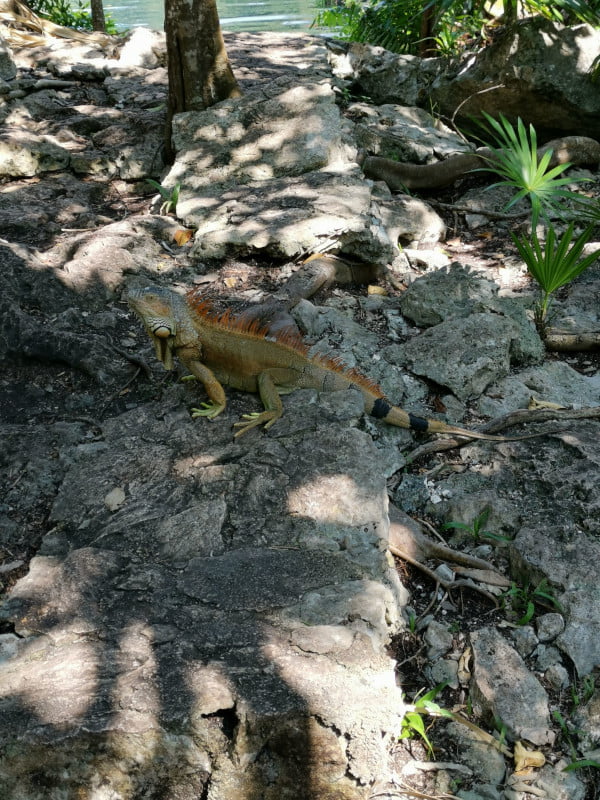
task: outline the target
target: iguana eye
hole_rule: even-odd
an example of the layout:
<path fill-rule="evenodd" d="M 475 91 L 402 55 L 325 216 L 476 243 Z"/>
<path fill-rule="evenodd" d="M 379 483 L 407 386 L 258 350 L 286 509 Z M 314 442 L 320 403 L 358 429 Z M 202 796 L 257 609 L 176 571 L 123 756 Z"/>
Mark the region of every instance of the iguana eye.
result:
<path fill-rule="evenodd" d="M 152 331 L 155 336 L 159 338 L 167 338 L 173 334 L 170 328 L 164 325 L 159 325 Z"/>

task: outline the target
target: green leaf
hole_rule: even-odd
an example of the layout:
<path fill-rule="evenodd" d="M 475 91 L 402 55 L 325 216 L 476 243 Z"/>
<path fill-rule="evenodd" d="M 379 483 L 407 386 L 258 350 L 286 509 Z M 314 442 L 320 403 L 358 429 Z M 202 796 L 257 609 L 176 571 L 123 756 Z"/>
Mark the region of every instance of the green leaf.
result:
<path fill-rule="evenodd" d="M 527 609 L 525 614 L 517 621 L 517 625 L 527 625 L 532 619 L 535 612 L 535 606 L 533 602 L 529 600 L 527 603 Z"/>
<path fill-rule="evenodd" d="M 582 759 L 577 761 L 573 762 L 566 766 L 563 770 L 565 772 L 573 771 L 579 769 L 587 767 L 600 768 L 600 762 L 593 759 Z"/>
<path fill-rule="evenodd" d="M 157 190 L 163 199 L 164 200 L 168 200 L 171 194 L 171 190 L 164 187 L 156 181 L 152 179 L 147 178 L 146 181 L 156 190 Z"/>

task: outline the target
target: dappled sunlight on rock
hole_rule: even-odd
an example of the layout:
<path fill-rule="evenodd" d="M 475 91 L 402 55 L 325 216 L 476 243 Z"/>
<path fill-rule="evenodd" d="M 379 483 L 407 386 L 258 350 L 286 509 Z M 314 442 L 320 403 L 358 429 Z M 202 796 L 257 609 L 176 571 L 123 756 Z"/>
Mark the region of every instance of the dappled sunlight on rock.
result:
<path fill-rule="evenodd" d="M 27 640 L 19 647 L 17 657 L 0 666 L 0 695 L 5 698 L 14 697 L 37 720 L 58 730 L 67 729 L 84 720 L 96 700 L 99 683 L 99 674 L 102 658 L 98 643 L 82 641 L 72 642 L 58 629 L 51 633 L 51 638 Z"/>
<path fill-rule="evenodd" d="M 381 514 L 381 500 L 363 489 L 348 475 L 321 475 L 297 488 L 290 491 L 288 497 L 288 509 L 291 514 L 309 517 L 320 522 L 355 525 L 370 524 L 375 513 Z"/>

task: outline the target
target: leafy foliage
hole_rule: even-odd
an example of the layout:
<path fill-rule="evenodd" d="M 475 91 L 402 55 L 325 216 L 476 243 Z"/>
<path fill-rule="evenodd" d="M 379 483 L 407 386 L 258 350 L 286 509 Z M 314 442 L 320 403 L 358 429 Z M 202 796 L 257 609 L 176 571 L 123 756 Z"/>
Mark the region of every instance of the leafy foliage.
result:
<path fill-rule="evenodd" d="M 417 734 L 423 741 L 431 757 L 434 755 L 433 747 L 428 737 L 423 717 L 425 715 L 430 715 L 436 717 L 446 717 L 452 719 L 453 717 L 452 713 L 443 708 L 434 702 L 436 697 L 443 688 L 448 684 L 442 683 L 424 694 L 420 696 L 416 696 L 412 705 L 407 706 L 407 709 L 402 721 L 402 727 L 399 739 L 412 739 Z"/>
<path fill-rule="evenodd" d="M 452 529 L 466 531 L 473 539 L 477 543 L 488 540 L 499 542 L 510 542 L 510 538 L 485 530 L 485 526 L 491 513 L 491 508 L 487 507 L 470 523 L 456 522 L 450 522 L 446 523 L 442 526 L 442 530 L 447 530 Z"/>
<path fill-rule="evenodd" d="M 180 183 L 178 183 L 171 189 L 164 187 L 159 183 L 152 179 L 146 179 L 151 186 L 158 191 L 163 201 L 160 208 L 160 214 L 168 215 L 171 211 L 175 211 L 179 199 L 180 189 Z"/>
<path fill-rule="evenodd" d="M 39 16 L 59 25 L 80 30 L 93 31 L 92 19 L 89 9 L 89 4 L 83 0 L 77 0 L 76 6 L 72 6 L 70 0 L 30 0 L 29 7 Z M 110 15 L 106 15 L 106 33 L 113 34 L 117 33 L 116 25 Z"/>
<path fill-rule="evenodd" d="M 333 28 L 338 38 L 378 45 L 395 52 L 417 54 L 425 43 L 440 53 L 456 54 L 473 41 L 485 41 L 487 27 L 496 21 L 489 13 L 489 3 L 484 0 L 368 0 L 364 3 L 359 0 L 323 0 L 327 4 L 314 20 L 314 26 Z M 519 6 L 527 13 L 543 16 L 567 24 L 580 20 L 600 27 L 600 0 L 502 0 L 502 21 L 509 25 L 516 21 Z M 431 20 L 424 33 L 422 22 L 426 15 Z"/>
<path fill-rule="evenodd" d="M 537 603 L 547 607 L 554 607 L 558 612 L 564 611 L 554 596 L 551 588 L 548 583 L 547 579 L 543 578 L 535 587 L 528 586 L 522 588 L 513 582 L 510 589 L 503 593 L 502 598 L 504 607 L 510 607 L 513 612 L 523 615 L 516 621 L 518 625 L 528 625 L 535 613 Z"/>

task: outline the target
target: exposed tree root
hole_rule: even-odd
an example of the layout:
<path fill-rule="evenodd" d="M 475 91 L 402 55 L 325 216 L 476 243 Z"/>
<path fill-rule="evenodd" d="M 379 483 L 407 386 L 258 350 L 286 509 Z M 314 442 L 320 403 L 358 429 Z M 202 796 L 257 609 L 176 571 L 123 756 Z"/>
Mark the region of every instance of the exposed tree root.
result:
<path fill-rule="evenodd" d="M 562 420 L 593 419 L 600 419 L 600 407 L 579 409 L 555 409 L 545 408 L 532 410 L 520 409 L 495 418 L 480 428 L 480 432 L 492 434 L 496 433 L 514 425 L 526 423 Z M 411 462 L 426 455 L 438 452 L 442 452 L 472 443 L 474 441 L 459 437 L 452 437 L 428 442 L 416 448 L 408 454 L 407 463 Z M 557 429 L 552 431 L 541 432 L 523 437 L 514 437 L 513 441 L 561 432 Z"/>
<path fill-rule="evenodd" d="M 543 337 L 545 345 L 549 350 L 565 352 L 578 351 L 586 351 L 595 349 L 600 347 L 600 331 L 587 331 L 575 332 L 562 331 L 555 329 L 548 329 L 545 333 Z"/>
<path fill-rule="evenodd" d="M 479 592 L 497 606 L 497 598 L 489 591 L 474 581 L 478 580 L 485 584 L 509 588 L 510 582 L 487 561 L 462 553 L 430 539 L 421 532 L 417 523 L 393 505 L 389 507 L 390 526 L 388 548 L 393 555 L 406 561 L 419 569 L 449 594 L 453 589 L 466 588 Z M 432 558 L 448 563 L 456 564 L 472 569 L 468 572 L 456 568 L 456 573 L 468 575 L 468 579 L 444 580 L 423 562 Z"/>
<path fill-rule="evenodd" d="M 384 181 L 392 191 L 420 190 L 431 190 L 446 187 L 473 170 L 484 169 L 494 165 L 494 151 L 489 148 L 480 148 L 474 153 L 462 153 L 436 163 L 423 165 L 397 162 L 386 158 L 367 155 L 362 164 L 363 172 L 370 179 Z M 569 163 L 573 165 L 600 163 L 600 143 L 591 138 L 579 136 L 567 136 L 549 142 L 537 150 L 539 158 L 548 150 L 553 150 L 549 167 Z"/>

